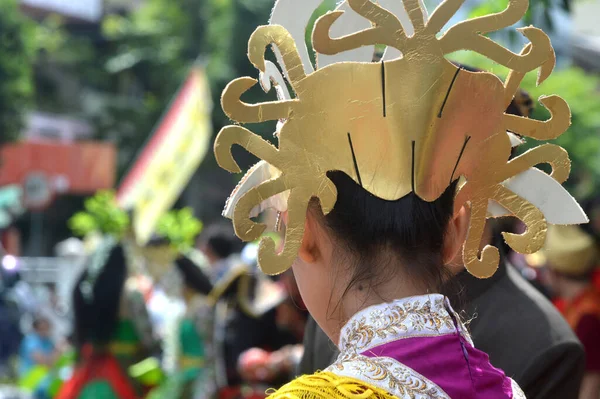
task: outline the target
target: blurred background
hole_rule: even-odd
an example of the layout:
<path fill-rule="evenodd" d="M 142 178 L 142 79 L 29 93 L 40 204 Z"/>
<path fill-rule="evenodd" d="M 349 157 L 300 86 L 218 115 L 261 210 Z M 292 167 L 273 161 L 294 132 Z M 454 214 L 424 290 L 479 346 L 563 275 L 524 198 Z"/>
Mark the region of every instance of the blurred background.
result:
<path fill-rule="evenodd" d="M 122 187 L 129 172 L 148 173 L 145 167 L 162 140 L 172 141 L 168 116 L 191 111 L 178 107 L 177 99 L 186 96 L 179 91 L 196 68 L 207 85 L 202 112 L 206 113 L 200 140 L 211 140 L 228 121 L 218 104 L 222 89 L 233 77 L 257 74 L 246 58 L 247 39 L 256 26 L 267 21 L 273 1 L 266 0 L 1 0 L 0 5 L 0 127 L 2 143 L 0 174 L 0 226 L 3 246 L 9 253 L 26 257 L 54 257 L 57 244 L 71 236 L 66 220 L 82 207 L 84 199 L 98 190 Z M 600 173 L 600 28 L 593 16 L 600 14 L 600 2 L 593 0 L 534 0 L 524 25 L 532 23 L 550 32 L 557 54 L 558 69 L 541 87 L 535 87 L 535 75 L 527 78 L 523 87 L 536 99 L 541 94 L 555 93 L 564 97 L 573 109 L 573 125 L 569 133 L 558 140 L 572 155 L 574 172 L 567 185 L 579 199 L 589 198 L 596 192 Z M 196 166 L 174 200 L 176 206 L 191 206 L 199 218 L 208 223 L 219 218 L 224 200 L 238 179 L 217 167 L 212 152 L 202 149 L 197 155 Z M 502 10 L 506 0 L 471 1 L 463 7 L 457 19 Z M 458 53 L 453 56 L 459 61 L 503 75 L 507 72 L 483 58 Z M 512 30 L 508 35 L 496 39 L 517 50 L 522 44 L 522 37 Z M 269 136 L 274 127 L 262 125 L 251 129 Z M 546 118 L 544 107 L 535 107 L 534 118 Z M 252 161 L 248 154 L 235 154 L 248 164 Z M 335 1 L 324 1 L 323 9 L 331 9 Z"/>
<path fill-rule="evenodd" d="M 257 26 L 267 22 L 274 0 L 0 0 L 0 238 L 3 275 L 16 268 L 41 302 L 56 297 L 56 302 L 69 295 L 69 285 L 78 271 L 68 220 L 84 207 L 84 200 L 100 190 L 115 189 L 120 206 L 141 206 L 143 219 L 137 227 L 139 234 L 150 236 L 160 215 L 172 208 L 192 207 L 194 214 L 206 225 L 220 220 L 224 201 L 240 178 L 217 167 L 211 147 L 216 133 L 229 122 L 220 107 L 220 95 L 226 84 L 235 77 L 258 75 L 246 58 L 248 38 Z M 525 79 L 523 88 L 536 100 L 541 94 L 559 94 L 570 104 L 574 118 L 570 132 L 556 141 L 570 152 L 574 170 L 566 186 L 583 204 L 597 204 L 600 190 L 600 0 L 531 0 L 531 7 L 522 25 L 534 24 L 550 34 L 557 54 L 557 71 L 539 87 L 535 87 L 535 73 Z M 459 20 L 505 9 L 507 0 L 467 0 L 456 20 Z M 479 56 L 462 52 L 451 55 L 455 60 L 505 76 L 508 71 Z M 523 38 L 513 30 L 493 38 L 514 50 L 522 48 Z M 272 139 L 273 125 L 250 126 L 253 131 Z M 243 169 L 256 160 L 242 151 L 235 154 Z M 316 16 L 335 7 L 335 0 L 325 0 Z M 547 119 L 546 110 L 536 105 L 533 118 Z M 600 225 L 600 214 L 592 211 L 592 222 Z M 256 90 L 247 96 L 265 98 L 265 94 Z M 435 6 L 437 1 L 426 1 L 427 6 Z"/>

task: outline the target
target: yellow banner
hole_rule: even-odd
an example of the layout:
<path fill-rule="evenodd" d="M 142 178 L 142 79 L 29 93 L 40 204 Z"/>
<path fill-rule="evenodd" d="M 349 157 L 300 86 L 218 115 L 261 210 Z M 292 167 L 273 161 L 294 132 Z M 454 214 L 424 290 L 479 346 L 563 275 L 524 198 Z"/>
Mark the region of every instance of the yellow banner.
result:
<path fill-rule="evenodd" d="M 175 98 L 170 108 L 160 123 L 153 136 L 124 180 L 118 194 L 119 203 L 125 208 L 134 210 L 134 227 L 138 241 L 143 245 L 150 239 L 160 216 L 171 208 L 207 154 L 212 134 L 211 117 L 212 104 L 207 80 L 204 71 L 200 69 L 194 69 Z"/>

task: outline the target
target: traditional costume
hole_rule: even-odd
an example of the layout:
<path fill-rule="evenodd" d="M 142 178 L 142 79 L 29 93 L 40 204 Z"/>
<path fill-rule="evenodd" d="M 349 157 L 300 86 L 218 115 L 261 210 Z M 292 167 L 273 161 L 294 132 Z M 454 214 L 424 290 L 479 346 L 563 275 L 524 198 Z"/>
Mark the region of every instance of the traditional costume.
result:
<path fill-rule="evenodd" d="M 261 274 L 254 277 L 259 282 L 255 292 L 260 295 L 254 300 L 255 304 L 265 302 L 274 307 L 275 321 L 275 326 L 271 327 L 280 338 L 277 346 L 272 345 L 266 351 L 264 347 L 254 347 L 243 352 L 238 359 L 238 370 L 247 380 L 269 384 L 284 383 L 295 377 L 299 362 L 303 352 L 302 342 L 307 315 L 307 311 L 303 304 L 291 270 L 277 277 L 277 281 L 273 282 Z M 242 252 L 242 257 L 253 269 L 258 270 L 257 260 L 256 256 L 258 247 L 257 243 L 250 243 Z M 273 314 L 273 310 L 268 313 Z"/>
<path fill-rule="evenodd" d="M 244 398 L 248 399 L 265 397 L 266 386 L 257 385 L 244 380 L 238 371 L 238 361 L 243 353 L 252 348 L 259 348 L 269 351 L 276 350 L 288 344 L 293 342 L 293 338 L 277 329 L 276 316 L 276 307 L 284 301 L 287 295 L 283 289 L 263 275 L 257 275 L 252 267 L 245 263 L 239 263 L 231 268 L 216 284 L 209 297 L 215 304 L 215 338 L 216 372 L 219 389 L 219 398 L 224 399 Z"/>
<path fill-rule="evenodd" d="M 214 322 L 214 304 L 207 298 L 213 287 L 208 276 L 207 263 L 206 259 L 191 248 L 197 235 L 202 230 L 202 223 L 194 217 L 191 209 L 187 208 L 176 211 L 171 211 L 162 216 L 157 225 L 157 233 L 141 251 L 146 272 L 153 278 L 156 286 L 160 286 L 170 299 L 183 299 L 185 312 L 178 317 L 171 317 L 170 326 L 163 338 L 164 355 L 162 364 L 167 372 L 167 378 L 149 394 L 148 398 L 172 399 L 213 398 L 216 393 L 214 373 L 214 359 L 212 347 Z"/>
<path fill-rule="evenodd" d="M 261 270 L 270 275 L 282 273 L 292 265 L 302 242 L 308 204 L 317 197 L 324 215 L 332 211 L 337 199 L 337 189 L 326 173 L 340 170 L 373 195 L 384 200 L 397 200 L 411 193 L 426 201 L 436 201 L 452 184 L 457 184 L 456 210 L 467 204 L 471 211 L 469 231 L 462 253 L 466 269 L 477 278 L 491 277 L 499 266 L 499 250 L 489 245 L 479 250 L 487 217 L 515 216 L 526 224 L 525 234 L 504 234 L 507 245 L 522 253 L 534 253 L 542 247 L 548 224 L 574 224 L 588 222 L 583 210 L 561 185 L 571 170 L 567 152 L 555 145 L 544 144 L 510 160 L 512 149 L 522 143 L 517 134 L 545 141 L 562 135 L 570 124 L 570 111 L 564 100 L 554 95 L 539 100 L 551 113 L 551 119 L 541 122 L 505 113 L 526 73 L 540 68 L 538 82 L 544 81 L 554 69 L 555 57 L 548 35 L 530 26 L 519 30 L 531 42 L 517 55 L 483 35 L 516 24 L 528 10 L 527 0 L 511 0 L 505 11 L 459 23 L 442 32 L 463 1 L 445 0 L 430 14 L 418 0 L 348 0 L 317 20 L 311 37 L 317 65 L 313 64 L 305 40 L 306 27 L 321 0 L 280 0 L 275 3 L 270 25 L 258 27 L 250 39 L 248 57 L 259 71 L 260 82 L 265 92 L 275 85 L 279 101 L 248 105 L 239 98 L 258 82 L 248 77 L 234 80 L 225 89 L 222 99 L 223 111 L 238 124 L 278 120 L 278 148 L 239 124 L 223 128 L 215 142 L 215 156 L 220 166 L 232 172 L 241 172 L 230 150 L 238 144 L 261 159 L 240 182 L 226 204 L 224 215 L 232 219 L 237 236 L 246 241 L 256 240 L 267 227 L 251 219 L 268 207 L 288 214 L 284 250 L 277 252 L 273 240 L 264 237 L 257 252 Z M 474 348 L 468 333 L 444 296 L 433 294 L 376 305 L 354 314 L 342 330 L 339 346 L 342 356 L 326 371 L 298 378 L 272 394 L 272 398 L 524 398 L 519 386 L 490 364 L 486 354 Z M 489 72 L 469 72 L 445 59 L 446 55 L 459 50 L 473 50 L 512 70 L 504 82 Z M 268 45 L 272 45 L 281 70 L 263 56 Z M 553 166 L 550 175 L 534 167 L 541 162 Z M 374 63 L 376 45 L 386 47 L 380 60 Z"/>
<path fill-rule="evenodd" d="M 211 398 L 216 397 L 215 371 L 214 367 L 215 363 L 213 346 L 214 320 L 214 304 L 208 298 L 212 285 L 202 269 L 187 256 L 182 255 L 176 261 L 176 265 L 170 273 L 170 287 L 166 289 L 168 294 L 179 293 L 184 299 L 186 306 L 185 313 L 174 321 L 173 327 L 165 338 L 165 363 L 170 364 L 170 374 L 162 385 L 150 394 L 148 398 L 165 399 L 188 399 Z M 183 286 L 190 287 L 186 294 L 183 290 Z M 194 283 L 185 281 L 194 278 Z M 169 281 L 169 276 L 164 277 Z"/>
<path fill-rule="evenodd" d="M 71 379 L 63 386 L 57 396 L 58 399 L 83 399 L 92 398 L 137 399 L 143 397 L 149 388 L 142 382 L 136 381 L 129 373 L 130 367 L 155 354 L 158 350 L 158 344 L 154 339 L 143 296 L 138 289 L 134 279 L 127 279 L 120 289 L 121 298 L 117 311 L 117 320 L 108 342 L 97 342 L 85 318 L 91 312 L 100 312 L 94 316 L 99 318 L 110 317 L 111 310 L 103 309 L 100 299 L 95 297 L 96 289 L 105 289 L 98 286 L 98 277 L 109 262 L 123 264 L 122 268 L 127 270 L 128 259 L 125 249 L 112 238 L 107 238 L 92 255 L 87 269 L 75 288 L 75 301 L 84 301 L 79 311 L 76 305 L 75 323 L 88 333 L 75 332 L 78 346 L 78 364 Z M 119 279 L 112 281 L 106 279 L 100 284 L 119 284 Z M 82 312 L 89 313 L 85 316 Z"/>
<path fill-rule="evenodd" d="M 502 256 L 497 272 L 489 279 L 479 279 L 464 270 L 449 283 L 450 287 L 461 286 L 460 293 L 449 299 L 462 316 L 469 321 L 468 328 L 476 347 L 489 355 L 491 363 L 502 370 L 517 382 L 529 399 L 562 399 L 566 397 L 576 397 L 581 385 L 584 370 L 585 354 L 582 346 L 572 330 L 554 306 L 540 291 L 547 294 L 547 289 L 529 273 L 535 271 L 539 277 L 544 271 L 526 264 L 524 255 L 512 252 Z M 304 352 L 299 368 L 299 374 L 310 374 L 328 367 L 339 357 L 339 349 L 311 317 L 307 324 L 304 339 Z M 532 112 L 533 100 L 522 90 L 507 109 L 507 113 L 529 117 Z M 499 234 L 495 239 L 499 247 L 505 247 Z M 515 264 L 515 259 L 522 263 Z M 465 69 L 474 70 L 463 65 Z"/>

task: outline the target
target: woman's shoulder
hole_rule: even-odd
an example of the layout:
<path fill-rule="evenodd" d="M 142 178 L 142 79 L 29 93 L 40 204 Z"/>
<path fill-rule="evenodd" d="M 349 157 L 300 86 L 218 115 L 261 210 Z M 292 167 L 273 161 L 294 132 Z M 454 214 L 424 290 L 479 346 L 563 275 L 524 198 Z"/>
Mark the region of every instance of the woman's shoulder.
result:
<path fill-rule="evenodd" d="M 356 378 L 343 376 L 329 371 L 325 371 L 299 377 L 277 390 L 270 391 L 268 399 L 293 399 L 300 398 L 304 399 L 323 398 L 356 399 L 392 399 L 415 398 L 441 398 L 448 397 L 443 393 L 438 393 L 419 385 L 417 381 L 412 381 L 412 385 L 407 382 L 404 387 L 395 386 L 396 389 L 389 389 L 399 393 L 396 395 L 374 385 Z M 512 393 L 508 395 L 514 399 L 525 399 L 525 396 L 520 388 L 514 381 L 510 380 Z M 390 388 L 395 387 L 390 384 Z"/>
<path fill-rule="evenodd" d="M 340 376 L 331 372 L 318 372 L 313 374 L 301 376 L 277 390 L 270 393 L 268 399 L 288 399 L 300 397 L 304 399 L 321 398 L 326 397 L 330 398 L 351 399 L 395 399 L 395 396 L 381 389 L 360 380 L 348 377 Z"/>

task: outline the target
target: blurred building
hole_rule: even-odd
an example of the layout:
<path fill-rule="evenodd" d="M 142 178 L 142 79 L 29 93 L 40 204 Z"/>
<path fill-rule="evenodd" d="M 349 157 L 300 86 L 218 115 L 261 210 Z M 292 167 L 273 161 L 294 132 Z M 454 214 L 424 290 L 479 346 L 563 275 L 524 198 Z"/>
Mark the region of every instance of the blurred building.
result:
<path fill-rule="evenodd" d="M 51 14 L 57 14 L 76 21 L 81 21 L 93 23 L 97 23 L 101 19 L 103 11 L 103 0 L 20 0 L 22 10 L 31 16 L 38 18 L 43 18 Z"/>
<path fill-rule="evenodd" d="M 571 40 L 573 50 L 573 57 L 576 63 L 588 70 L 600 70 L 600 25 L 597 20 L 600 16 L 600 1 L 581 1 L 573 3 L 573 30 Z"/>
<path fill-rule="evenodd" d="M 104 0 L 105 12 L 109 12 L 130 11 L 140 6 L 146 0 Z"/>
<path fill-rule="evenodd" d="M 22 138 L 27 141 L 38 140 L 53 140 L 66 143 L 72 142 L 76 140 L 87 140 L 93 138 L 93 130 L 89 123 L 75 118 L 64 116 L 38 112 L 31 112 L 26 117 L 26 126 Z"/>
<path fill-rule="evenodd" d="M 22 10 L 32 17 L 39 18 L 43 18 L 51 14 L 57 14 L 67 18 L 73 21 L 92 23 L 98 23 L 105 13 L 120 12 L 126 12 L 136 8 L 144 2 L 144 0 L 20 0 Z"/>
<path fill-rule="evenodd" d="M 78 117 L 78 105 L 84 101 L 81 93 L 85 93 L 86 83 L 78 80 L 58 62 L 47 56 L 39 56 L 35 70 L 37 90 L 42 93 L 46 90 L 55 90 L 58 98 L 65 100 L 60 112 L 53 109 L 53 104 L 45 104 L 27 114 L 25 118 L 25 125 L 19 141 L 0 147 L 0 187 L 20 187 L 22 192 L 21 202 L 26 212 L 15 216 L 10 226 L 0 226 L 0 240 L 5 248 L 16 255 L 35 256 L 52 256 L 55 245 L 71 235 L 66 223 L 70 216 L 82 206 L 83 199 L 98 190 L 114 188 L 116 176 L 116 148 L 110 143 L 93 141 L 95 130 L 91 123 Z M 34 20 L 41 21 L 52 15 L 58 15 L 69 33 L 85 37 L 95 44 L 101 43 L 100 27 L 103 15 L 107 12 L 127 10 L 127 4 L 134 6 L 136 1 L 82 0 L 20 0 L 20 9 Z M 0 214 L 7 215 L 0 208 Z"/>
<path fill-rule="evenodd" d="M 17 248 L 21 248 L 29 255 L 48 255 L 53 247 L 65 234 L 66 219 L 74 212 L 71 207 L 65 208 L 65 199 L 75 199 L 76 203 L 81 203 L 77 198 L 92 194 L 100 189 L 109 189 L 114 186 L 116 175 L 116 148 L 111 143 L 92 141 L 93 128 L 85 121 L 70 117 L 37 112 L 27 114 L 25 127 L 20 141 L 0 147 L 0 158 L 3 162 L 0 166 L 0 187 L 20 187 L 22 205 L 28 212 L 20 217 L 17 230 L 25 234 L 22 240 L 15 237 L 15 229 L 5 230 L 0 236 L 7 250 L 16 254 L 20 252 Z M 14 245 L 15 239 L 19 242 L 23 241 L 23 245 Z M 0 226 L 1 231 L 7 226 Z M 14 243 L 9 245 L 9 239 Z M 62 234 L 55 233 L 62 230 Z"/>

